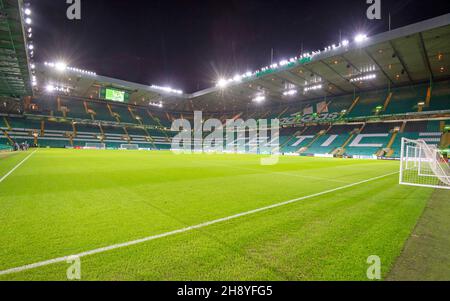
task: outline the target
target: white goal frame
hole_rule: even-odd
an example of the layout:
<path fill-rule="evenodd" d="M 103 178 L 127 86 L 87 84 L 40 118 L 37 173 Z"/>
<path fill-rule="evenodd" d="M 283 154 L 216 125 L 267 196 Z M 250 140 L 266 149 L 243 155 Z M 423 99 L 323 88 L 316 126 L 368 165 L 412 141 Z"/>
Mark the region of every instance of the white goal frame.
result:
<path fill-rule="evenodd" d="M 399 184 L 404 185 L 426 187 L 444 189 L 450 189 L 450 167 L 447 159 L 445 159 L 436 147 L 428 144 L 423 140 L 413 140 L 405 138 L 402 138 L 400 164 L 400 173 Z"/>
<path fill-rule="evenodd" d="M 105 150 L 106 148 L 106 144 L 104 143 L 94 143 L 86 142 L 84 148 L 85 149 L 98 149 Z"/>
<path fill-rule="evenodd" d="M 121 150 L 139 150 L 139 145 L 137 144 L 121 144 L 120 147 Z"/>

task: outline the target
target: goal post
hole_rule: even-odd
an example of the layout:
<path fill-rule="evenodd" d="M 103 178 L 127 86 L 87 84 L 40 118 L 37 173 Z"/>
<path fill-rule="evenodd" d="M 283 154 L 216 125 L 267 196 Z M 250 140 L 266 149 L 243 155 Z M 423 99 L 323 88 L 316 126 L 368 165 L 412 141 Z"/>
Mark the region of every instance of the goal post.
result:
<path fill-rule="evenodd" d="M 402 137 L 400 165 L 400 184 L 405 185 L 419 186 L 426 187 L 446 189 L 450 189 L 450 169 L 448 161 L 439 151 L 437 147 L 432 145 L 427 144 L 424 140 L 412 140 Z"/>
<path fill-rule="evenodd" d="M 88 141 L 85 145 L 84 149 L 100 149 L 105 150 L 106 148 L 106 144 L 104 143 L 88 143 Z"/>
<path fill-rule="evenodd" d="M 121 150 L 139 150 L 139 145 L 137 144 L 121 144 L 120 147 Z"/>

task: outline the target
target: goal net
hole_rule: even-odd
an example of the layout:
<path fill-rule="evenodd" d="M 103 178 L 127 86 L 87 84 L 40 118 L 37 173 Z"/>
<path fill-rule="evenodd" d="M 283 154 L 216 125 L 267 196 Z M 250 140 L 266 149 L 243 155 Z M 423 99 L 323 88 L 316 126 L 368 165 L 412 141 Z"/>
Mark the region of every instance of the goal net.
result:
<path fill-rule="evenodd" d="M 427 187 L 437 188 L 450 189 L 450 169 L 448 161 L 439 151 L 435 146 L 429 145 L 424 140 L 413 140 L 402 138 L 400 172 L 400 184 L 407 185 Z"/>
<path fill-rule="evenodd" d="M 106 149 L 106 144 L 102 143 L 86 143 L 84 149 Z"/>
<path fill-rule="evenodd" d="M 121 144 L 120 147 L 121 150 L 139 150 L 139 145 L 135 144 Z"/>

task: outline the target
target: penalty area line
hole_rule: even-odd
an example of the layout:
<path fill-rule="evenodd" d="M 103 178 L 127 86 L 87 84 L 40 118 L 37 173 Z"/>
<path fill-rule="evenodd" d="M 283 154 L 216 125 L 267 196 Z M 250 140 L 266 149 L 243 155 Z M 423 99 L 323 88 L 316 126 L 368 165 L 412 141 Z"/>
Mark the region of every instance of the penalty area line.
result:
<path fill-rule="evenodd" d="M 321 192 L 283 202 L 245 212 L 230 216 L 210 221 L 196 225 L 156 235 L 150 236 L 140 239 L 91 250 L 77 254 L 51 259 L 5 270 L 0 271 L 0 275 L 4 275 L 22 272 L 28 270 L 34 269 L 58 263 L 65 262 L 74 258 L 80 258 L 105 252 L 135 245 L 162 238 L 175 235 L 206 227 L 212 225 L 231 220 L 246 216 L 265 211 L 284 206 L 304 200 L 316 197 L 356 186 L 388 177 L 400 173 L 398 172 L 391 173 L 361 181 Z"/>
<path fill-rule="evenodd" d="M 0 179 L 0 183 L 1 183 L 8 177 L 17 169 L 23 164 L 33 155 L 38 151 L 36 150 L 35 150 L 20 162 L 12 169 L 6 174 L 1 178 Z"/>

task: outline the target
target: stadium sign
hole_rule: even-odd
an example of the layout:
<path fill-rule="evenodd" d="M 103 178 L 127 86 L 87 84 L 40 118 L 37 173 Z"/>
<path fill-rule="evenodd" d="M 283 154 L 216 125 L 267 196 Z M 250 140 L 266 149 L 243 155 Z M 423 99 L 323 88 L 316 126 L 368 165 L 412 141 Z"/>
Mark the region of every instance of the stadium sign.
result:
<path fill-rule="evenodd" d="M 281 118 L 280 121 L 280 125 L 292 125 L 296 124 L 312 122 L 317 121 L 317 122 L 324 121 L 332 121 L 336 120 L 340 117 L 340 113 L 330 113 L 314 114 L 310 114 L 301 116 L 300 113 L 296 113 L 298 114 L 293 114 L 289 117 Z"/>

